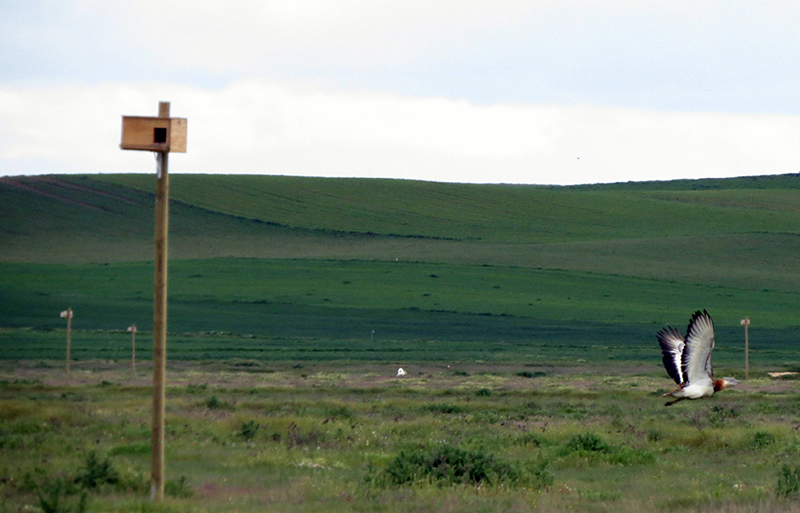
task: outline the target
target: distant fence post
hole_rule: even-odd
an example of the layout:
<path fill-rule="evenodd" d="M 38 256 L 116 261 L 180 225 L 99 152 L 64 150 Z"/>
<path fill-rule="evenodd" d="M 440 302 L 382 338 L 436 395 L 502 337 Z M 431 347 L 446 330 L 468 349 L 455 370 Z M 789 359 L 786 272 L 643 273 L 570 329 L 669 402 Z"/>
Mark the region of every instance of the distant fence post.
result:
<path fill-rule="evenodd" d="M 132 333 L 132 372 L 135 378 L 136 373 L 135 362 L 136 351 L 135 344 L 135 339 L 137 328 L 135 324 L 128 327 L 127 331 Z"/>
<path fill-rule="evenodd" d="M 66 349 L 66 383 L 69 384 L 70 382 L 70 371 L 71 349 L 71 321 L 73 317 L 73 312 L 70 306 L 67 310 L 60 312 L 60 317 L 67 319 Z"/>
<path fill-rule="evenodd" d="M 745 332 L 745 380 L 749 379 L 749 341 L 748 328 L 750 324 L 750 318 L 746 317 L 740 321 L 740 324 L 744 326 Z"/>

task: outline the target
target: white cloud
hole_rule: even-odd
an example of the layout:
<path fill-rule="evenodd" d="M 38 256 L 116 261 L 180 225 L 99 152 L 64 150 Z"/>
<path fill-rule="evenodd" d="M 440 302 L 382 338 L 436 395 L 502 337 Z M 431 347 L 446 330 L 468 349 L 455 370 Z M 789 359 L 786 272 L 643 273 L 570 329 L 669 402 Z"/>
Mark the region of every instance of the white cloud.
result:
<path fill-rule="evenodd" d="M 159 84 L 72 86 L 31 89 L 0 87 L 0 174 L 131 172 L 152 172 L 154 165 L 151 154 L 118 150 L 121 115 L 156 115 L 158 100 L 172 100 L 172 115 L 189 119 L 188 153 L 171 159 L 171 172 L 287 174 L 291 175 L 384 177 L 469 182 L 548 183 L 565 184 L 688 177 L 694 178 L 798 172 L 800 160 L 800 117 L 793 116 L 702 113 L 674 113 L 586 106 L 566 107 L 512 104 L 477 106 L 464 101 L 438 98 L 413 98 L 381 93 L 344 93 L 319 89 L 301 89 L 273 82 L 239 81 L 217 90 Z"/>

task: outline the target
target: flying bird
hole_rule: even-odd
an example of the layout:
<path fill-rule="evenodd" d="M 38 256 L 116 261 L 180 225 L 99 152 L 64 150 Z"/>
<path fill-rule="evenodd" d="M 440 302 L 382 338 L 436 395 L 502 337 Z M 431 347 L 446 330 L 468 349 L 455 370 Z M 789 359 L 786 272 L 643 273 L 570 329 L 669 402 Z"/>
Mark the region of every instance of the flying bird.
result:
<path fill-rule="evenodd" d="M 690 321 L 685 339 L 677 329 L 670 326 L 658 332 L 657 338 L 662 350 L 664 365 L 670 377 L 680 386 L 676 389 L 661 396 L 671 396 L 677 399 L 664 404 L 668 406 L 685 399 L 697 399 L 711 396 L 716 392 L 739 382 L 734 378 L 713 379 L 711 357 L 715 342 L 713 321 L 707 311 L 695 311 Z"/>

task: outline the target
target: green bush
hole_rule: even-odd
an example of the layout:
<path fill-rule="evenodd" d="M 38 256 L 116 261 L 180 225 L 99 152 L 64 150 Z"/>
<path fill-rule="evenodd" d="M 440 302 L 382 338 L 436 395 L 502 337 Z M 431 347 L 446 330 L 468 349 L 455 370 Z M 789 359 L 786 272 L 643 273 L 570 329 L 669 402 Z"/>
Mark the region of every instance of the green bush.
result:
<path fill-rule="evenodd" d="M 216 396 L 212 396 L 205 401 L 205 405 L 208 409 L 213 410 L 217 409 L 228 410 L 232 410 L 235 408 L 232 404 L 222 401 L 218 400 Z"/>
<path fill-rule="evenodd" d="M 421 411 L 425 412 L 447 414 L 454 414 L 461 413 L 462 409 L 460 406 L 451 404 L 443 403 L 436 403 L 432 404 L 428 404 L 421 407 Z"/>
<path fill-rule="evenodd" d="M 56 479 L 49 481 L 41 487 L 45 489 L 44 494 L 41 489 L 36 490 L 37 496 L 42 510 L 46 513 L 68 513 L 73 511 L 77 513 L 83 513 L 86 511 L 88 494 L 85 491 L 81 493 L 76 505 L 73 501 L 65 501 L 66 496 L 74 493 L 63 479 Z"/>
<path fill-rule="evenodd" d="M 546 373 L 541 371 L 537 371 L 533 372 L 529 371 L 522 371 L 514 373 L 517 376 L 527 378 L 543 377 L 546 376 Z"/>
<path fill-rule="evenodd" d="M 565 457 L 574 454 L 578 457 L 587 459 L 591 461 L 602 461 L 614 465 L 622 465 L 626 466 L 642 464 L 652 464 L 657 460 L 650 451 L 624 446 L 619 447 L 610 445 L 599 436 L 593 433 L 585 433 L 572 437 L 561 450 L 560 455 Z"/>
<path fill-rule="evenodd" d="M 236 434 L 242 438 L 246 440 L 250 440 L 254 438 L 257 433 L 259 428 L 259 424 L 254 420 L 249 420 L 251 421 L 243 422 L 240 428 Z"/>
<path fill-rule="evenodd" d="M 606 458 L 610 464 L 628 466 L 637 465 L 652 464 L 656 462 L 656 456 L 647 450 L 624 446 L 619 447 L 612 447 Z"/>
<path fill-rule="evenodd" d="M 535 489 L 549 488 L 554 483 L 554 477 L 552 473 L 547 470 L 548 465 L 548 461 L 541 459 L 536 462 L 528 464 L 525 469 L 526 473 L 522 480 L 528 488 Z"/>
<path fill-rule="evenodd" d="M 53 477 L 41 468 L 37 468 L 31 473 L 25 473 L 21 489 L 34 492 L 38 499 L 41 509 L 46 513 L 83 513 L 86 509 L 88 495 L 86 491 L 81 491 L 79 487 L 75 484 L 75 480 L 58 477 Z M 79 494 L 79 499 L 74 497 Z"/>
<path fill-rule="evenodd" d="M 769 432 L 763 431 L 759 431 L 754 433 L 752 437 L 750 442 L 750 446 L 755 449 L 759 449 L 767 447 L 775 443 L 776 439 L 775 435 Z"/>
<path fill-rule="evenodd" d="M 778 472 L 778 480 L 776 488 L 776 493 L 779 497 L 790 498 L 795 498 L 800 496 L 800 466 L 792 467 L 785 463 Z"/>
<path fill-rule="evenodd" d="M 421 450 L 400 453 L 385 470 L 383 476 L 387 484 L 396 485 L 412 484 L 421 481 L 433 482 L 442 486 L 457 484 L 489 484 L 518 481 L 522 475 L 520 467 L 500 460 L 491 455 L 478 451 L 466 451 L 445 444 L 432 452 L 426 453 Z"/>
<path fill-rule="evenodd" d="M 86 467 L 76 476 L 75 481 L 85 488 L 90 489 L 96 488 L 103 483 L 116 484 L 119 482 L 119 476 L 109 460 L 99 458 L 95 452 L 91 452 L 86 459 Z"/>
<path fill-rule="evenodd" d="M 598 452 L 607 453 L 611 451 L 611 448 L 600 436 L 593 433 L 585 433 L 583 434 L 577 435 L 568 441 L 567 448 L 570 452 L 576 451 L 593 452 Z"/>

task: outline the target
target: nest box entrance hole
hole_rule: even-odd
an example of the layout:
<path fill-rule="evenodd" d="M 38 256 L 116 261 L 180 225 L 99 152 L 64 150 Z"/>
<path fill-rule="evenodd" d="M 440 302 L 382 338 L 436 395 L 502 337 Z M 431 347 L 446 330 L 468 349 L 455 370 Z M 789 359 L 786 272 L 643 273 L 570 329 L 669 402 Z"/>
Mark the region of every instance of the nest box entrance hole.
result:
<path fill-rule="evenodd" d="M 163 128 L 155 127 L 153 134 L 153 143 L 162 144 L 167 142 L 167 128 Z"/>

